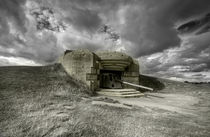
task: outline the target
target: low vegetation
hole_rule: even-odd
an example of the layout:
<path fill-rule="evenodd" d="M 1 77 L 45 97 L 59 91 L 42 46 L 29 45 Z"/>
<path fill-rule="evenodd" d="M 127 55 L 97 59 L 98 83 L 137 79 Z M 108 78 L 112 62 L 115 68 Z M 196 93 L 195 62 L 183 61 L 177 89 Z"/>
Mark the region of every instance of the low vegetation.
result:
<path fill-rule="evenodd" d="M 163 83 L 159 80 L 156 78 L 144 75 L 140 75 L 140 79 L 139 77 L 140 81 L 140 85 L 146 86 L 154 89 L 155 91 L 164 89 L 165 86 L 164 83 Z M 141 90 L 143 90 L 142 88 Z M 146 91 L 145 89 L 144 91 Z"/>
<path fill-rule="evenodd" d="M 166 109 L 162 106 L 156 107 L 151 106 L 147 107 L 139 105 L 132 105 L 136 100 L 140 101 L 150 99 L 153 103 L 158 105 L 157 100 L 161 103 L 167 102 L 166 99 L 151 97 L 149 96 L 137 99 L 131 99 L 132 103 L 123 103 L 120 101 L 127 101 L 126 99 L 122 100 L 116 98 L 112 98 L 100 96 L 92 96 L 85 86 L 81 83 L 68 76 L 63 69 L 61 65 L 57 64 L 55 65 L 40 67 L 0 67 L 0 137 L 60 137 L 123 137 L 132 137 L 136 136 L 147 137 L 155 137 L 159 136 L 163 137 L 174 136 L 202 136 L 206 137 L 210 136 L 209 127 L 210 122 L 208 118 L 209 110 L 209 99 L 210 95 L 209 91 L 210 87 L 197 87 L 191 88 L 192 85 L 188 85 L 181 83 L 163 81 L 165 86 L 164 90 L 162 84 L 157 88 L 167 96 L 170 95 L 168 91 L 176 93 L 178 92 L 187 95 L 197 96 L 200 101 L 196 104 L 189 104 L 199 112 L 194 111 L 190 114 L 179 113 L 175 111 L 171 111 L 173 104 Z M 156 79 L 150 84 L 155 86 L 155 81 L 160 80 Z M 150 86 L 149 81 L 147 79 L 148 85 L 145 86 Z M 175 98 L 175 101 L 179 102 L 181 101 Z M 181 107 L 187 107 L 185 103 Z"/>

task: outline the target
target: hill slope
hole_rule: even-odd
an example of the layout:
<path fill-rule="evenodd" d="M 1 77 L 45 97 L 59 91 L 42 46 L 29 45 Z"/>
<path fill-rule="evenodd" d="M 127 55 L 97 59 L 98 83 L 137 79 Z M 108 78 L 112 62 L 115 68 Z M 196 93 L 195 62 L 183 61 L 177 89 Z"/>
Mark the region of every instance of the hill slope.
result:
<path fill-rule="evenodd" d="M 88 137 L 119 137 L 148 136 L 155 137 L 159 136 L 163 137 L 174 136 L 209 136 L 210 122 L 209 116 L 210 112 L 210 85 L 194 85 L 159 79 L 147 78 L 146 83 L 154 85 L 154 81 L 158 80 L 165 84 L 165 88 L 159 88 L 159 91 L 155 93 L 146 93 L 147 96 L 140 98 L 134 98 L 126 99 L 110 97 L 100 96 L 91 97 L 83 84 L 82 84 L 68 76 L 60 65 L 53 65 L 41 67 L 0 67 L 0 137 L 15 137 L 32 136 L 55 137 L 59 136 Z"/>

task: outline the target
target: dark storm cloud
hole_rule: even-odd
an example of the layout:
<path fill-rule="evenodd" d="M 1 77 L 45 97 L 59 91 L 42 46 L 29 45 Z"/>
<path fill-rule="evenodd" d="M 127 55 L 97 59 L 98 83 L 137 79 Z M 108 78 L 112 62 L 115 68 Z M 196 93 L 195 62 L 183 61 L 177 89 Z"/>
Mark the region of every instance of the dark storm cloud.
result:
<path fill-rule="evenodd" d="M 179 34 L 186 34 L 193 33 L 197 35 L 208 32 L 210 31 L 210 13 L 206 14 L 205 16 L 198 19 L 195 19 L 183 24 L 176 29 L 181 33 Z"/>
<path fill-rule="evenodd" d="M 191 18 L 197 16 L 201 14 L 206 14 L 209 10 L 210 1 L 208 0 L 194 1 L 196 0 L 185 0 L 187 1 L 179 0 L 164 0 L 160 1 L 152 0 L 148 0 L 146 1 L 138 1 L 134 2 L 134 8 L 129 8 L 126 16 L 127 18 L 127 22 L 125 30 L 123 36 L 128 40 L 134 43 L 134 46 L 128 47 L 126 48 L 132 53 L 136 56 L 149 55 L 153 53 L 160 52 L 171 47 L 179 46 L 181 41 L 179 37 L 175 28 L 175 23 L 186 20 L 187 18 Z"/>
<path fill-rule="evenodd" d="M 25 58 L 32 60 L 34 60 L 39 63 L 42 64 L 54 62 L 57 58 L 62 52 L 63 50 L 62 48 L 57 46 L 57 39 L 55 35 L 51 32 L 45 32 L 45 31 L 41 33 L 41 36 L 37 36 L 36 33 L 33 33 L 27 32 L 27 40 L 25 43 L 27 46 L 20 48 L 17 49 L 16 56 L 22 57 Z"/>
<path fill-rule="evenodd" d="M 121 32 L 122 39 L 126 39 L 132 43 L 131 46 L 126 47 L 127 51 L 128 51 L 135 56 L 149 55 L 156 52 L 160 52 L 171 47 L 177 46 L 180 44 L 180 40 L 174 27 L 175 22 L 199 15 L 206 12 L 209 9 L 210 1 L 206 0 L 199 1 L 191 0 L 184 0 L 186 1 L 178 0 L 163 0 L 161 2 L 154 0 L 141 0 L 137 1 L 133 0 L 129 1 L 121 0 L 117 1 L 95 0 L 84 0 L 86 1 L 78 0 L 51 0 L 53 1 L 48 0 L 48 3 L 54 3 L 47 6 L 53 6 L 64 11 L 64 18 L 79 31 L 88 31 L 93 33 L 103 24 L 101 16 L 105 16 L 107 18 L 115 17 L 118 10 L 124 6 L 129 6 L 125 14 L 125 22 L 124 28 Z M 20 27 L 24 28 L 25 15 L 24 14 L 21 6 L 26 1 L 22 0 L 15 0 L 11 1 L 5 0 L 1 0 L 1 10 L 5 10 L 8 15 L 15 19 L 17 23 Z M 1 23 L 5 26 L 7 26 L 6 22 Z"/>
<path fill-rule="evenodd" d="M 85 5 L 89 1 L 82 1 L 84 2 L 78 1 L 73 1 L 65 0 L 59 1 L 55 0 L 55 2 L 60 9 L 64 11 L 65 17 L 64 17 L 67 22 L 68 23 L 72 25 L 77 29 L 80 31 L 87 31 L 91 33 L 93 33 L 98 29 L 102 22 L 101 18 L 99 17 L 98 12 L 94 11 L 90 9 L 86 6 Z"/>
<path fill-rule="evenodd" d="M 61 53 L 62 53 L 63 49 L 57 47 L 57 40 L 55 36 L 53 34 L 49 33 L 49 34 L 45 32 L 43 35 L 45 35 L 41 38 L 31 34 L 27 34 L 30 35 L 27 39 L 29 40 L 25 43 L 27 46 L 16 47 L 12 47 L 10 48 L 14 50 L 14 52 L 9 52 L 9 50 L 1 51 L 0 50 L 0 55 L 6 57 L 19 57 L 27 59 L 32 60 L 40 64 L 46 64 L 44 63 L 54 62 Z"/>
<path fill-rule="evenodd" d="M 40 63 L 46 63 L 55 61 L 58 56 L 67 48 L 71 49 L 84 48 L 92 50 L 106 50 L 118 45 L 112 45 L 103 40 L 103 35 L 97 31 L 105 24 L 110 25 L 119 35 L 119 39 L 122 42 L 120 46 L 125 47 L 125 52 L 135 57 L 142 57 L 147 69 L 146 72 L 151 73 L 166 74 L 173 77 L 176 72 L 176 76 L 183 76 L 179 73 L 192 72 L 201 72 L 210 70 L 210 47 L 209 32 L 195 37 L 190 34 L 186 37 L 177 33 L 177 26 L 181 25 L 186 22 L 199 18 L 210 12 L 210 0 L 160 0 L 162 1 L 153 0 L 69 0 L 0 0 L 0 56 L 7 57 L 19 57 L 28 59 Z M 34 6 L 29 2 L 34 2 L 35 8 L 47 7 L 54 10 L 54 18 L 49 17 L 46 23 L 52 23 L 49 21 L 62 20 L 69 27 L 62 35 L 59 31 L 49 32 L 44 29 L 36 30 L 36 19 L 31 16 L 27 12 L 31 10 Z M 160 56 L 151 59 L 156 52 Z M 8 65 L 8 60 L 4 58 L 4 63 Z"/>
<path fill-rule="evenodd" d="M 192 77 L 202 79 L 207 76 L 203 74 L 195 74 L 193 75 L 192 76 Z"/>
<path fill-rule="evenodd" d="M 118 1 L 94 0 L 88 0 L 84 1 L 80 0 L 64 0 L 62 1 L 54 0 L 54 4 L 55 2 L 61 10 L 65 11 L 65 17 L 68 22 L 80 31 L 87 31 L 93 34 L 104 23 L 102 17 L 106 18 L 108 21 L 117 19 L 117 13 L 119 9 L 128 8 L 123 16 L 125 16 L 125 23 L 121 32 L 122 39 L 128 40 L 132 44 L 128 46 L 125 45 L 127 51 L 132 55 L 138 57 L 144 55 L 149 55 L 153 53 L 160 52 L 171 47 L 180 46 L 180 39 L 175 28 L 175 22 L 184 20 L 187 18 L 193 17 L 206 12 L 209 6 L 205 6 L 209 3 L 207 0 L 199 1 L 188 0 L 184 1 L 180 0 L 170 0 L 172 1 L 164 0 L 161 2 L 154 0 L 146 0 L 148 1 L 141 0 L 137 1 L 133 0 L 129 1 L 122 0 Z"/>
<path fill-rule="evenodd" d="M 73 40 L 76 38 L 66 37 L 64 41 L 65 41 L 65 43 L 69 44 L 65 46 L 70 47 L 70 49 L 74 50 L 79 49 L 86 48 L 90 50 L 91 51 L 95 51 L 99 49 L 102 49 L 101 45 L 99 45 L 95 43 L 93 43 L 93 42 L 89 40 L 90 41 L 80 40 L 82 41 L 77 41 Z"/>
<path fill-rule="evenodd" d="M 1 38 L 4 34 L 8 34 L 9 32 L 9 27 L 6 20 L 4 19 L 6 18 L 1 17 L 4 15 L 0 15 L 0 33 L 1 31 L 0 36 Z"/>
<path fill-rule="evenodd" d="M 19 58 L 28 59 L 35 62 L 43 64 L 51 62 L 54 62 L 61 53 L 63 50 L 62 48 L 57 46 L 57 37 L 53 34 L 54 33 L 42 31 L 44 32 L 39 32 L 36 28 L 36 23 L 32 20 L 28 18 L 26 18 L 27 14 L 30 15 L 29 11 L 27 11 L 26 6 L 25 0 L 0 0 L 0 31 L 1 29 L 0 38 L 0 56 L 8 58 L 8 59 L 3 58 L 4 60 L 1 64 L 5 63 L 5 65 L 8 65 L 8 62 L 10 57 L 15 58 Z M 11 61 L 12 64 L 14 64 L 14 61 Z"/>
<path fill-rule="evenodd" d="M 25 20 L 26 20 L 23 7 L 22 7 L 25 3 L 26 0 L 0 0 L 0 22 L 2 26 L 1 28 L 5 30 L 3 31 L 8 33 L 8 25 L 6 25 L 8 20 L 12 21 L 16 26 L 17 28 L 23 32 L 27 31 L 26 30 L 25 25 Z"/>
<path fill-rule="evenodd" d="M 210 33 L 206 33 L 206 34 L 192 37 L 186 40 L 188 41 L 184 43 L 180 46 L 182 47 L 177 47 L 173 49 L 166 50 L 162 53 L 158 53 L 158 55 L 146 56 L 141 58 L 142 63 L 144 64 L 146 69 L 143 70 L 144 73 L 151 74 L 158 76 L 162 76 L 166 77 L 167 76 L 183 78 L 188 78 L 192 77 L 192 80 L 195 79 L 201 80 L 207 78 L 208 81 L 209 79 L 205 73 L 209 72 L 210 68 L 210 43 L 209 36 L 210 38 Z M 204 73 L 201 77 L 194 77 L 193 75 L 199 73 Z M 193 73 L 190 76 L 189 73 Z"/>
<path fill-rule="evenodd" d="M 130 8 L 127 13 L 127 18 L 128 22 L 126 25 L 123 37 L 128 40 L 135 44 L 125 48 L 136 56 L 143 56 L 140 61 L 145 68 L 146 69 L 142 69 L 142 73 L 152 74 L 158 76 L 162 76 L 186 78 L 186 73 L 202 73 L 210 70 L 210 54 L 209 50 L 210 48 L 209 33 L 196 36 L 189 35 L 186 37 L 178 34 L 176 30 L 177 26 L 193 19 L 204 16 L 209 13 L 210 5 L 210 1 L 206 0 L 200 1 L 189 0 L 183 1 L 179 0 L 165 1 L 164 0 L 160 3 L 154 0 L 147 1 L 140 1 L 136 2 L 142 4 L 135 4 L 137 8 Z M 158 53 L 159 55 L 153 59 L 148 59 L 155 56 L 157 55 L 152 53 Z M 206 74 L 202 77 L 205 78 Z"/>
<path fill-rule="evenodd" d="M 100 27 L 101 23 L 102 22 L 97 13 L 91 11 L 87 9 L 80 9 L 74 8 L 70 11 L 75 13 L 71 16 L 66 18 L 67 21 L 74 25 L 77 29 L 81 31 L 86 30 L 87 30 L 92 33 L 93 33 Z"/>
<path fill-rule="evenodd" d="M 36 20 L 37 25 L 36 26 L 37 30 L 48 30 L 52 31 L 59 32 L 66 30 L 67 27 L 65 26 L 63 22 L 59 20 L 58 22 L 55 17 L 54 12 L 51 8 L 47 7 L 39 7 L 41 8 L 36 8 L 31 10 L 31 15 L 33 15 Z"/>
<path fill-rule="evenodd" d="M 25 2 L 25 0 L 0 0 L 0 46 L 9 47 L 14 46 L 13 42 L 16 40 L 20 40 L 18 38 L 18 36 L 14 36 L 10 34 L 11 28 L 10 29 L 10 24 L 11 24 L 19 31 L 23 33 L 27 32 L 26 31 L 25 22 L 26 18 L 24 12 L 23 6 Z"/>
<path fill-rule="evenodd" d="M 209 7 L 210 9 L 210 1 L 208 0 L 184 0 L 186 1 L 178 0 L 174 0 L 175 2 L 175 6 L 174 4 L 173 10 L 175 11 L 176 15 L 178 18 L 186 20 L 187 19 L 196 17 L 201 15 L 205 15 L 210 11 Z"/>
<path fill-rule="evenodd" d="M 179 45 L 180 40 L 179 39 L 177 35 L 175 30 L 173 28 L 173 22 L 171 16 L 167 10 L 170 10 L 166 7 L 170 6 L 170 2 L 166 1 L 159 3 L 161 2 L 154 2 L 150 1 L 147 3 L 145 3 L 141 1 L 140 3 L 134 5 L 135 8 L 130 8 L 127 13 L 126 17 L 127 21 L 126 27 L 123 36 L 124 38 L 134 43 L 134 46 L 128 47 L 127 46 L 127 50 L 128 50 L 136 56 L 148 55 L 153 53 L 162 51 L 167 48 Z"/>
<path fill-rule="evenodd" d="M 179 52 L 180 57 L 179 58 L 183 60 L 183 62 L 178 64 L 184 65 L 188 65 L 191 66 L 189 70 L 191 72 L 199 72 L 206 71 L 210 69 L 210 41 L 209 36 L 210 38 L 210 33 L 207 33 L 205 34 L 194 37 L 192 37 L 188 39 L 188 43 L 187 44 L 191 45 L 190 46 Z M 191 61 L 190 62 L 185 60 L 189 59 L 195 59 Z"/>
<path fill-rule="evenodd" d="M 95 33 L 103 24 L 104 26 L 103 18 L 107 18 L 104 20 L 108 21 L 113 20 L 110 18 L 114 18 L 116 17 L 116 13 L 122 5 L 126 5 L 132 3 L 133 0 L 129 1 L 125 0 L 116 0 L 118 1 L 112 0 L 109 1 L 107 0 L 63 0 L 46 0 L 44 4 L 51 6 L 53 2 L 53 6 L 59 10 L 64 11 L 64 18 L 66 18 L 66 21 L 75 27 L 80 31 L 87 31 L 91 33 Z"/>

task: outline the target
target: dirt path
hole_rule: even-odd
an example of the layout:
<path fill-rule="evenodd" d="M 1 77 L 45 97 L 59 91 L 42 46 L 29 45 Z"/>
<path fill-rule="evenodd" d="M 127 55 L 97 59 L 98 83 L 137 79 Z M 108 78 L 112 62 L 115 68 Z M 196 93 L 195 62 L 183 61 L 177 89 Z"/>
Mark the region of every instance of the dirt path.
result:
<path fill-rule="evenodd" d="M 192 106 L 198 103 L 199 103 L 199 99 L 195 97 L 187 95 L 179 94 L 173 94 L 155 93 L 148 93 L 145 95 L 147 95 L 146 97 L 136 98 L 121 98 L 111 97 L 112 99 L 117 100 L 123 104 L 127 104 L 129 105 L 141 107 L 148 108 L 157 108 L 166 110 L 182 114 L 185 114 L 196 115 L 195 113 L 197 110 L 195 106 Z"/>
<path fill-rule="evenodd" d="M 186 85 L 182 86 L 178 85 L 177 87 L 168 87 L 158 93 L 146 93 L 147 96 L 138 98 L 128 98 L 112 97 L 108 97 L 109 100 L 112 100 L 102 104 L 103 100 L 94 103 L 97 104 L 104 105 L 112 107 L 121 108 L 126 108 L 132 110 L 136 110 L 137 114 L 132 114 L 133 117 L 138 117 L 142 119 L 144 123 L 148 122 L 151 124 L 146 126 L 146 128 L 153 129 L 154 131 L 158 130 L 158 132 L 153 134 L 150 130 L 151 134 L 150 135 L 148 131 L 144 134 L 151 136 L 155 135 L 164 136 L 204 136 L 208 137 L 210 134 L 209 128 L 210 130 L 210 90 L 209 86 L 203 85 L 196 86 L 192 85 Z M 100 98 L 107 98 L 107 97 L 103 96 L 102 96 L 96 98 Z M 172 92 L 168 89 L 172 88 Z M 136 121 L 140 121 L 137 118 Z"/>

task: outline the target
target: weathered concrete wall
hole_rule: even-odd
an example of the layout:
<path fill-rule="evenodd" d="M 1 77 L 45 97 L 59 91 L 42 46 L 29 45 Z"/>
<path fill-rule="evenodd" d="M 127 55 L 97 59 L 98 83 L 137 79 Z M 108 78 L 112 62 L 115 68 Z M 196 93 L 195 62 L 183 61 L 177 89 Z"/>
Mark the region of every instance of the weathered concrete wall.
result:
<path fill-rule="evenodd" d="M 135 84 L 139 84 L 139 74 L 140 76 L 139 71 L 139 64 L 137 60 L 133 59 L 132 58 L 132 62 L 127 69 L 127 71 L 125 71 L 123 77 L 122 75 L 122 80 L 128 82 Z M 134 88 L 134 87 L 127 85 L 123 85 L 123 88 Z M 137 87 L 136 89 L 138 89 Z"/>
<path fill-rule="evenodd" d="M 96 81 L 94 81 L 95 78 L 97 80 L 97 76 L 96 75 L 94 79 L 93 76 L 94 78 L 94 75 L 90 75 L 94 72 L 96 72 L 96 63 L 97 57 L 94 56 L 97 56 L 88 50 L 86 49 L 79 49 L 81 50 L 77 50 L 70 52 L 66 53 L 63 57 L 62 62 L 63 67 L 65 68 L 66 72 L 74 78 L 83 82 L 89 86 L 91 90 L 95 90 L 97 81 Z M 89 79 L 93 79 L 94 80 L 91 80 Z M 89 76 L 89 77 L 87 76 L 88 74 Z"/>
<path fill-rule="evenodd" d="M 116 52 L 101 51 L 96 53 L 100 59 L 100 61 L 102 68 L 100 69 L 108 70 L 125 71 L 126 67 L 129 66 L 132 61 L 132 58 L 124 53 L 118 52 L 114 51 Z"/>

